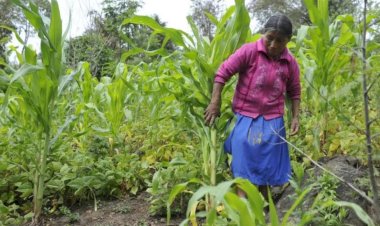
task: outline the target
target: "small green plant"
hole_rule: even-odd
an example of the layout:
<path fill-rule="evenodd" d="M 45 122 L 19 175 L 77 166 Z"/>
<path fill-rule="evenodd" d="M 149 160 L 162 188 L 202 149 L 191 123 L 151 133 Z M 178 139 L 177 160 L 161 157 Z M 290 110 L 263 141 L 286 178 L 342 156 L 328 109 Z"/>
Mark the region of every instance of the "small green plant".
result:
<path fill-rule="evenodd" d="M 21 207 L 15 204 L 12 204 L 8 206 L 6 205 L 0 200 L 0 226 L 7 225 L 20 225 L 24 223 L 25 221 L 30 220 L 30 219 L 33 215 L 34 214 L 29 214 L 25 216 L 22 216 L 19 214 L 20 208 Z"/>
<path fill-rule="evenodd" d="M 316 188 L 318 190 L 318 194 L 314 202 L 313 206 L 317 208 L 317 214 L 313 221 L 314 222 L 328 226 L 335 226 L 342 225 L 344 219 L 347 215 L 347 211 L 344 208 L 334 205 L 325 206 L 324 204 L 329 202 L 333 202 L 337 201 L 337 197 L 336 190 L 339 184 L 339 180 L 329 174 L 325 173 L 317 179 Z"/>
<path fill-rule="evenodd" d="M 227 222 L 231 225 L 236 225 L 243 226 L 247 225 L 254 226 L 263 226 L 269 223 L 273 226 L 284 226 L 288 224 L 289 217 L 302 202 L 305 196 L 311 191 L 312 187 L 305 189 L 298 197 L 290 208 L 285 214 L 282 220 L 279 220 L 271 195 L 269 195 L 269 221 L 267 222 L 264 212 L 264 208 L 266 204 L 257 187 L 247 180 L 239 178 L 234 179 L 234 180 L 222 182 L 215 186 L 203 185 L 194 193 L 189 202 L 186 214 L 187 218 L 180 225 L 185 225 L 190 222 L 196 226 L 199 219 L 205 218 L 207 225 L 219 225 Z M 180 184 L 173 188 L 168 201 L 168 224 L 170 220 L 170 207 L 176 195 L 185 190 L 188 183 Z M 243 190 L 247 195 L 247 199 L 243 199 L 236 195 L 234 190 L 236 186 Z M 215 206 L 207 208 L 198 208 L 201 206 L 208 205 L 207 198 L 211 196 L 215 203 Z M 191 181 L 194 183 L 200 183 L 200 181 Z"/>
<path fill-rule="evenodd" d="M 169 163 L 167 167 L 163 167 L 155 173 L 147 191 L 151 194 L 150 201 L 150 206 L 149 211 L 152 215 L 156 215 L 163 216 L 166 214 L 166 203 L 169 197 L 168 190 L 172 190 L 175 185 L 183 182 L 188 181 L 193 178 L 200 174 L 200 168 L 197 164 L 188 162 L 190 161 L 183 158 L 184 157 L 177 156 Z M 177 214 L 182 213 L 186 206 L 191 196 L 187 193 L 182 193 L 175 203 L 172 204 L 172 213 Z M 194 166 L 189 171 L 189 164 Z"/>
<path fill-rule="evenodd" d="M 303 187 L 304 181 L 305 170 L 303 164 L 300 163 L 295 161 L 292 161 L 293 176 L 291 180 L 289 181 L 291 185 L 295 190 L 296 194 L 301 194 L 304 189 Z"/>
<path fill-rule="evenodd" d="M 67 217 L 68 218 L 70 223 L 74 223 L 79 221 L 80 218 L 79 213 L 73 213 L 70 209 L 65 206 L 61 206 L 59 209 L 60 213 Z"/>
<path fill-rule="evenodd" d="M 131 209 L 131 208 L 130 206 L 125 204 L 126 205 L 115 207 L 114 211 L 120 213 L 125 214 L 130 213 Z"/>

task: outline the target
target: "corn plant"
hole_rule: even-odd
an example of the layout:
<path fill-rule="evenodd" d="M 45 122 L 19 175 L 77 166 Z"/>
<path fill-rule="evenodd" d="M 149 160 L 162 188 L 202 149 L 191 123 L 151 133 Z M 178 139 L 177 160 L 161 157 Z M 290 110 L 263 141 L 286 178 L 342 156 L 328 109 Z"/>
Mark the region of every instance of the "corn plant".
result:
<path fill-rule="evenodd" d="M 281 222 L 278 217 L 274 203 L 270 195 L 269 196 L 269 222 L 267 222 L 264 211 L 266 204 L 257 187 L 247 180 L 239 178 L 233 180 L 222 182 L 214 186 L 205 184 L 194 193 L 188 204 L 188 207 L 186 215 L 187 217 L 180 225 L 186 225 L 190 222 L 193 226 L 197 226 L 199 222 L 198 218 L 206 217 L 206 225 L 242 225 L 263 226 L 269 224 L 275 226 L 282 226 L 289 225 L 289 217 L 302 202 L 305 196 L 312 190 L 313 186 L 310 186 L 306 189 L 298 196 L 289 210 L 285 214 Z M 173 201 L 176 194 L 184 190 L 189 183 L 184 183 L 176 186 L 171 192 L 168 205 Z M 204 206 L 207 205 L 202 198 L 208 195 L 212 195 L 215 199 L 216 205 L 204 212 Z M 245 191 L 247 195 L 247 199 L 243 199 L 236 195 L 234 191 L 235 187 L 238 187 Z M 300 225 L 307 223 L 311 219 L 305 219 Z M 199 183 L 199 181 L 189 181 L 192 183 Z M 168 220 L 170 220 L 170 213 L 168 216 Z"/>
<path fill-rule="evenodd" d="M 173 94 L 179 103 L 181 103 L 182 117 L 186 118 L 189 126 L 194 129 L 200 140 L 200 147 L 202 152 L 204 177 L 213 185 L 217 183 L 216 179 L 217 169 L 223 154 L 220 143 L 221 141 L 222 130 L 227 124 L 225 119 L 231 117 L 231 111 L 228 111 L 229 105 L 228 100 L 223 104 L 225 113 L 217 126 L 210 128 L 204 125 L 203 120 L 203 111 L 209 102 L 212 89 L 214 75 L 221 62 L 241 45 L 252 38 L 249 29 L 249 16 L 243 0 L 236 0 L 236 6 L 229 8 L 225 14 L 219 21 L 211 15 L 208 15 L 210 20 L 217 25 L 217 31 L 213 40 L 209 40 L 201 36 L 191 17 L 187 17 L 193 32 L 193 36 L 176 29 L 162 27 L 151 18 L 142 16 L 137 16 L 123 21 L 123 25 L 130 23 L 142 24 L 148 26 L 154 30 L 154 34 L 160 34 L 165 36 L 165 40 L 161 49 L 153 51 L 147 51 L 137 48 L 123 55 L 124 59 L 131 55 L 143 52 L 150 55 L 159 54 L 165 57 L 163 59 L 175 65 L 171 71 L 166 73 L 173 75 L 170 84 L 174 84 L 179 88 L 174 90 L 164 89 Z M 169 40 L 183 49 L 183 53 L 179 55 L 178 53 L 169 55 L 163 48 Z"/>
<path fill-rule="evenodd" d="M 30 0 L 29 7 L 25 5 L 19 0 L 12 1 L 21 8 L 25 16 L 38 33 L 41 43 L 41 61 L 37 57 L 37 53 L 29 47 L 25 46 L 25 50 L 19 56 L 21 67 L 15 71 L 8 85 L 7 96 L 17 93 L 19 97 L 25 104 L 33 124 L 38 128 L 38 138 L 44 141 L 41 148 L 37 148 L 34 153 L 36 168 L 33 184 L 34 223 L 38 224 L 42 209 L 45 184 L 46 163 L 54 141 L 52 138 L 54 131 L 52 131 L 53 117 L 53 110 L 56 105 L 56 101 L 59 95 L 59 89 L 64 67 L 63 54 L 63 48 L 64 36 L 62 32 L 62 25 L 58 3 L 56 0 L 52 0 L 51 5 L 51 16 L 48 22 L 40 15 L 37 5 Z"/>
<path fill-rule="evenodd" d="M 71 75 L 66 78 L 68 82 L 69 81 L 75 80 L 77 85 L 77 86 L 72 85 L 72 86 L 67 87 L 67 92 L 64 92 L 68 99 L 73 99 L 77 100 L 75 108 L 75 114 L 80 118 L 80 122 L 77 129 L 79 133 L 85 133 L 89 132 L 89 128 L 94 125 L 94 118 L 91 110 L 93 110 L 93 106 L 91 103 L 95 102 L 93 97 L 96 92 L 95 89 L 99 83 L 97 79 L 91 75 L 89 62 L 81 62 L 78 66 L 76 73 L 71 73 Z M 99 116 L 96 114 L 96 110 L 94 115 Z M 101 118 L 100 116 L 96 118 Z"/>
<path fill-rule="evenodd" d="M 97 123 L 89 124 L 91 128 L 101 134 L 112 135 L 111 139 L 115 138 L 119 139 L 118 135 L 120 131 L 119 130 L 126 117 L 125 112 L 125 100 L 127 93 L 126 87 L 122 78 L 126 76 L 127 70 L 126 65 L 120 63 L 116 68 L 113 77 L 102 77 L 99 83 L 95 78 L 91 76 L 87 70 L 83 79 L 79 79 L 78 83 L 83 88 L 83 103 L 85 108 L 84 112 L 89 111 L 93 111 L 100 120 Z"/>
<path fill-rule="evenodd" d="M 351 61 L 355 54 L 352 50 L 356 45 L 356 41 L 357 33 L 351 30 L 348 23 L 352 18 L 339 17 L 336 21 L 330 23 L 328 12 L 328 0 L 323 0 L 319 1 L 305 0 L 305 4 L 309 12 L 310 18 L 313 24 L 312 26 L 302 26 L 298 31 L 296 40 L 297 46 L 296 51 L 299 57 L 304 76 L 306 95 L 305 101 L 309 107 L 309 110 L 317 116 L 318 126 L 315 126 L 313 130 L 314 139 L 319 141 L 314 143 L 317 151 L 322 151 L 327 155 L 328 148 L 326 146 L 331 128 L 331 121 L 334 117 L 332 110 L 340 108 L 341 101 L 354 87 L 359 85 L 358 75 L 350 70 Z M 338 110 L 337 114 L 341 113 Z"/>
<path fill-rule="evenodd" d="M 342 201 L 326 200 L 320 197 L 324 194 L 318 194 L 315 198 L 312 205 L 309 210 L 302 210 L 302 216 L 297 223 L 291 220 L 291 216 L 294 214 L 298 207 L 302 207 L 305 199 L 312 190 L 324 185 L 318 183 L 321 181 L 304 186 L 298 183 L 296 178 L 291 180 L 291 184 L 298 184 L 297 187 L 302 189 L 298 190 L 293 202 L 289 209 L 284 213 L 282 219 L 280 219 L 273 201 L 270 194 L 268 203 L 266 203 L 256 187 L 247 180 L 239 178 L 233 180 L 219 183 L 215 186 L 207 185 L 198 180 L 194 180 L 175 186 L 169 195 L 168 206 L 169 208 L 177 194 L 183 191 L 188 187 L 190 183 L 199 183 L 202 185 L 192 196 L 189 202 L 186 214 L 186 218 L 180 225 L 187 225 L 190 223 L 194 226 L 201 225 L 198 220 L 205 217 L 205 225 L 236 225 L 243 226 L 247 225 L 258 226 L 270 225 L 274 226 L 297 225 L 307 225 L 314 222 L 320 211 L 325 211 L 334 208 L 352 208 L 362 222 L 368 225 L 375 226 L 374 222 L 362 208 L 356 204 Z M 205 211 L 206 204 L 203 198 L 208 195 L 212 195 L 215 199 L 216 206 Z M 233 190 L 237 187 L 245 191 L 247 195 L 246 199 L 238 197 Z M 325 192 L 332 195 L 335 192 L 327 188 Z M 265 213 L 264 207 L 269 206 L 269 212 Z M 168 224 L 170 220 L 170 212 L 168 212 Z M 327 223 L 327 221 L 322 220 L 322 223 Z M 303 169 L 298 170 L 303 172 Z"/>
<path fill-rule="evenodd" d="M 367 87 L 367 76 L 375 70 L 374 66 L 373 59 L 377 58 L 376 54 L 367 59 L 366 52 L 366 28 L 373 18 L 372 16 L 367 18 L 365 13 L 367 5 L 365 0 L 364 8 L 363 25 L 354 26 L 354 19 L 351 15 L 339 16 L 335 22 L 330 24 L 328 14 L 328 1 L 322 0 L 317 2 L 305 0 L 305 4 L 309 11 L 310 18 L 313 23 L 314 27 L 302 27 L 299 33 L 297 43 L 304 42 L 304 48 L 300 48 L 300 57 L 303 65 L 308 94 L 313 93 L 318 95 L 308 97 L 308 102 L 318 110 L 320 124 L 314 132 L 315 138 L 320 139 L 320 145 L 318 149 L 325 151 L 327 147 L 323 147 L 326 143 L 329 129 L 329 124 L 333 124 L 330 120 L 332 110 L 348 124 L 356 129 L 358 133 L 367 135 L 365 140 L 363 136 L 359 136 L 360 140 L 366 143 L 369 168 L 369 173 L 374 194 L 373 202 L 375 210 L 379 211 L 378 194 L 372 164 L 372 147 L 370 126 L 373 122 L 369 116 L 370 112 L 369 107 L 369 92 L 375 83 L 376 79 Z M 351 103 L 356 103 L 352 100 L 358 101 L 357 97 L 359 97 L 358 88 L 362 80 L 365 110 L 363 116 L 365 119 L 365 129 L 361 129 L 362 125 L 353 120 L 352 114 L 346 116 L 340 109 L 348 103 L 341 105 L 345 95 L 351 97 Z M 330 147 L 337 147 L 341 142 L 337 140 L 336 144 L 333 143 Z M 361 64 L 364 70 L 361 73 L 358 69 Z M 361 58 L 364 63 L 358 62 L 357 58 Z M 356 136 L 355 141 L 359 141 Z"/>
<path fill-rule="evenodd" d="M 99 81 L 91 75 L 89 62 L 81 62 L 76 69 L 68 76 L 64 76 L 66 83 L 75 80 L 77 85 L 68 86 L 69 92 L 65 92 L 64 95 L 68 98 L 75 99 L 75 110 L 74 115 L 80 119 L 75 128 L 79 134 L 85 134 L 85 135 L 78 138 L 81 150 L 86 150 L 88 147 L 84 144 L 89 135 L 96 133 L 97 135 L 108 136 L 111 145 L 112 147 L 115 139 L 117 143 L 122 143 L 122 137 L 119 136 L 122 125 L 128 117 L 126 105 L 126 101 L 129 91 L 125 82 L 125 78 L 129 73 L 125 64 L 118 64 L 112 77 L 102 77 Z"/>

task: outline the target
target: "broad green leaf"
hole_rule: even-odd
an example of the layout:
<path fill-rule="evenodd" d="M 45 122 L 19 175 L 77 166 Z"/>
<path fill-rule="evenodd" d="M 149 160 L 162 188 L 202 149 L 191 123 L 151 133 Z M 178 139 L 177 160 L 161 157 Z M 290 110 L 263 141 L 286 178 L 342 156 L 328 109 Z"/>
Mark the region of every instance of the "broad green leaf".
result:
<path fill-rule="evenodd" d="M 277 226 L 279 225 L 279 221 L 277 213 L 276 208 L 273 202 L 271 193 L 270 192 L 269 188 L 268 189 L 269 208 L 269 212 L 270 216 L 271 226 Z"/>
<path fill-rule="evenodd" d="M 23 64 L 20 69 L 19 68 L 13 76 L 10 82 L 11 84 L 18 80 L 19 79 L 23 77 L 32 73 L 40 71 L 45 69 L 42 67 L 37 65 Z"/>
<path fill-rule="evenodd" d="M 36 65 L 37 63 L 37 55 L 35 51 L 29 47 L 25 46 L 24 54 L 25 56 L 25 62 L 28 64 L 32 65 Z"/>
<path fill-rule="evenodd" d="M 214 24 L 217 25 L 218 23 L 218 19 L 212 14 L 208 12 L 205 12 L 205 14 L 210 21 Z"/>
<path fill-rule="evenodd" d="M 260 224 L 265 224 L 265 218 L 263 212 L 264 204 L 265 204 L 263 199 L 259 191 L 256 186 L 255 186 L 249 181 L 245 179 L 239 178 L 234 179 L 234 180 L 237 186 L 243 190 L 247 195 L 249 204 L 250 204 L 250 207 L 254 214 Z"/>
<path fill-rule="evenodd" d="M 68 117 L 67 118 L 63 125 L 58 128 L 58 130 L 56 134 L 50 142 L 50 146 L 53 147 L 53 146 L 59 137 L 62 133 L 73 121 L 77 119 L 77 117 L 73 115 L 72 115 Z"/>
<path fill-rule="evenodd" d="M 349 207 L 354 211 L 361 221 L 368 225 L 369 226 L 375 226 L 374 222 L 373 221 L 369 215 L 358 205 L 355 203 L 351 202 L 339 201 L 335 201 L 334 204 L 341 207 Z"/>
<path fill-rule="evenodd" d="M 183 31 L 171 28 L 165 28 L 163 27 L 152 18 L 147 16 L 135 16 L 131 18 L 128 18 L 123 21 L 121 26 L 131 23 L 135 24 L 139 24 L 147 26 L 151 28 L 156 32 L 169 37 L 175 44 L 179 46 L 186 47 L 185 43 L 182 36 L 186 34 Z"/>
<path fill-rule="evenodd" d="M 288 222 L 288 220 L 290 216 L 294 211 L 297 207 L 299 205 L 304 201 L 304 197 L 314 188 L 314 186 L 310 186 L 302 192 L 297 198 L 295 202 L 294 202 L 290 208 L 286 213 L 283 218 L 281 224 L 281 226 L 286 226 Z"/>
<path fill-rule="evenodd" d="M 4 202 L 0 200 L 0 213 L 5 215 L 9 213 L 9 209 L 2 203 Z"/>
<path fill-rule="evenodd" d="M 191 211 L 191 209 L 195 204 L 199 202 L 199 200 L 207 194 L 209 194 L 215 191 L 216 191 L 215 187 L 205 185 L 207 186 L 203 186 L 196 191 L 191 198 L 188 203 L 188 207 L 186 215 L 189 216 Z"/>
<path fill-rule="evenodd" d="M 189 181 L 184 183 L 178 184 L 175 186 L 173 188 L 170 193 L 169 197 L 167 201 L 167 220 L 168 224 L 170 222 L 170 218 L 171 214 L 170 209 L 171 204 L 173 203 L 175 199 L 178 195 L 179 194 L 187 188 L 188 184 L 193 183 L 200 183 L 202 182 L 198 179 L 197 179 L 194 178 Z M 190 207 L 190 202 L 189 205 Z"/>
<path fill-rule="evenodd" d="M 204 50 L 202 43 L 202 38 L 199 32 L 199 30 L 191 16 L 187 16 L 187 20 L 189 24 L 196 39 L 197 46 L 197 50 L 202 53 Z M 193 53 L 194 55 L 198 54 L 195 52 L 190 52 Z M 188 51 L 184 53 L 187 54 L 189 54 L 189 51 Z"/>
<path fill-rule="evenodd" d="M 82 70 L 83 69 L 79 66 L 77 69 L 68 75 L 62 76 L 59 83 L 58 90 L 58 96 L 61 96 L 66 87 L 68 87 L 70 83 L 74 80 L 75 76 L 76 78 Z"/>
<path fill-rule="evenodd" d="M 41 17 L 26 6 L 19 0 L 12 0 L 13 3 L 17 5 L 23 9 L 24 14 L 29 22 L 34 26 L 36 30 L 42 29 L 42 28 L 44 25 Z M 32 4 L 31 2 L 28 3 Z"/>
<path fill-rule="evenodd" d="M 247 202 L 245 199 L 241 199 L 240 197 L 233 193 L 232 192 L 228 192 L 225 196 L 226 203 L 235 211 L 239 214 L 239 224 L 243 226 L 244 225 L 248 225 L 255 226 L 256 224 L 254 218 L 248 208 Z"/>
<path fill-rule="evenodd" d="M 207 217 L 207 224 L 209 225 L 213 225 L 216 223 L 214 223 L 217 219 L 217 212 L 215 208 L 213 208 L 208 212 Z"/>
<path fill-rule="evenodd" d="M 49 39 L 50 39 L 53 46 L 56 50 L 60 50 L 61 49 L 62 41 L 62 24 L 59 7 L 57 0 L 51 0 L 51 14 L 49 32 Z"/>
<path fill-rule="evenodd" d="M 23 40 L 15 29 L 12 28 L 4 25 L 0 25 L 0 28 L 2 28 L 10 31 L 14 34 L 16 38 L 19 43 L 24 44 L 24 41 Z"/>

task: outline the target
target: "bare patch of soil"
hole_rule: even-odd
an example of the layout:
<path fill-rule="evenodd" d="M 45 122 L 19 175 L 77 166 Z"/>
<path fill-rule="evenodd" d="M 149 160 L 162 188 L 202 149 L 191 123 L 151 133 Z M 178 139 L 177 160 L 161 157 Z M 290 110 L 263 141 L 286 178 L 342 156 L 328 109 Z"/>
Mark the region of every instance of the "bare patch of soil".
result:
<path fill-rule="evenodd" d="M 44 226 L 64 226 L 68 225 L 77 226 L 146 226 L 166 226 L 166 217 L 153 217 L 149 215 L 149 203 L 148 199 L 149 195 L 146 193 L 142 193 L 135 197 L 129 197 L 121 200 L 105 201 L 101 201 L 99 202 L 97 211 L 94 211 L 94 206 L 90 204 L 70 210 L 75 217 L 76 214 L 77 221 L 73 221 L 69 216 L 64 216 L 45 219 Z M 171 225 L 179 225 L 182 219 L 177 218 L 172 218 L 170 224 Z"/>

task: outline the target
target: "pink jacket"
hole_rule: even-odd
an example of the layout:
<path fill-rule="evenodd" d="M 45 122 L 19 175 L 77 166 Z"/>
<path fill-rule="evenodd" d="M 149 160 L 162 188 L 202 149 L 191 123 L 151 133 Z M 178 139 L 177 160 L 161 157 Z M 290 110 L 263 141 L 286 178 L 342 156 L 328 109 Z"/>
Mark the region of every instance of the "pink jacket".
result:
<path fill-rule="evenodd" d="M 222 83 L 223 84 L 229 80 L 233 74 L 240 73 L 233 100 L 233 111 L 256 119 L 259 115 L 263 115 L 266 120 L 271 119 L 284 115 L 284 110 L 285 92 L 290 99 L 300 99 L 300 95 L 301 89 L 299 75 L 299 68 L 295 59 L 286 48 L 278 60 L 273 60 L 268 57 L 263 38 L 253 43 L 245 44 L 227 59 L 219 68 L 215 76 L 214 82 Z"/>

